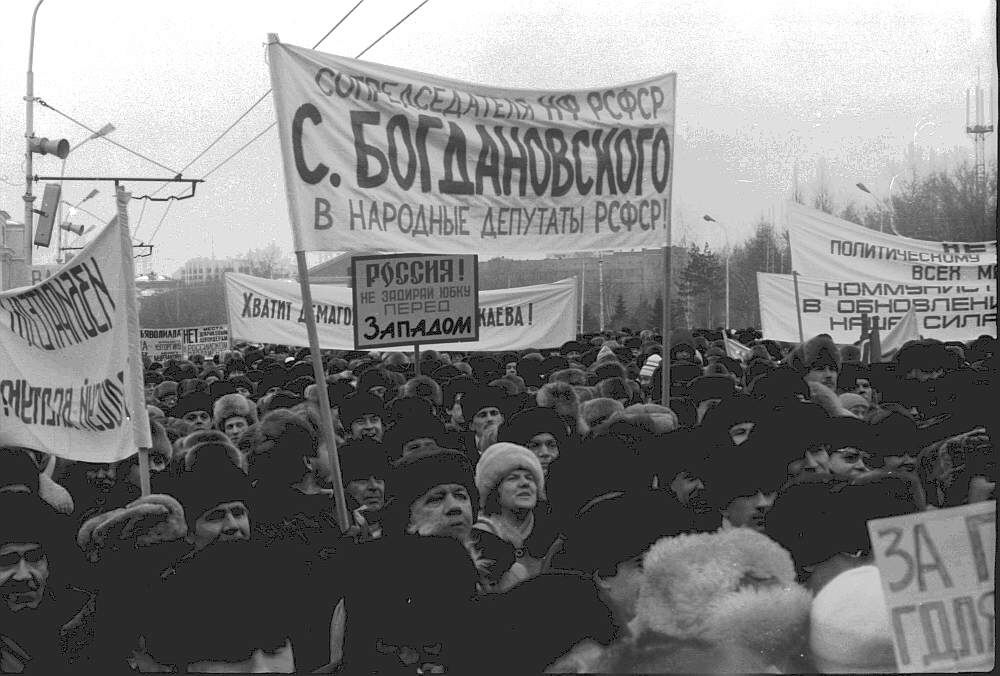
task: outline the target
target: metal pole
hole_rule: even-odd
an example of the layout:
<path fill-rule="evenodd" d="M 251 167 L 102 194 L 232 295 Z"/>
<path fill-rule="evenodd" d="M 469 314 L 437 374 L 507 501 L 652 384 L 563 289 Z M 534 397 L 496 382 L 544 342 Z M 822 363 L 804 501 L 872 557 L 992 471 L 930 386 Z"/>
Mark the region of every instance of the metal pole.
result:
<path fill-rule="evenodd" d="M 669 407 L 670 399 L 670 370 L 671 303 L 672 293 L 672 261 L 671 257 L 672 235 L 672 226 L 671 209 L 667 209 L 666 218 L 666 244 L 664 254 L 664 284 L 663 323 L 663 353 L 661 363 L 661 385 L 662 405 Z M 668 204 L 672 205 L 672 192 L 674 157 L 671 158 L 670 178 L 668 185 Z M 672 80 L 671 101 L 676 101 L 676 76 Z"/>
<path fill-rule="evenodd" d="M 55 228 L 57 241 L 56 260 L 58 264 L 62 263 L 62 237 L 63 211 L 63 201 L 61 198 L 66 162 L 66 157 L 61 160 L 60 179 L 60 198 L 58 208 Z"/>
<path fill-rule="evenodd" d="M 579 333 L 583 335 L 584 329 L 583 323 L 584 321 L 584 306 L 585 290 L 586 258 L 582 256 L 581 267 L 580 300 L 579 305 Z"/>
<path fill-rule="evenodd" d="M 38 11 L 43 0 L 38 0 L 33 12 L 30 34 L 28 66 L 26 77 L 26 91 L 25 95 L 26 115 L 25 148 L 26 152 L 25 165 L 25 176 L 26 190 L 24 196 L 24 232 L 25 264 L 29 269 L 32 264 L 33 228 L 33 202 L 35 198 L 32 193 L 32 140 L 34 136 L 33 127 L 33 103 L 34 99 L 33 86 L 33 52 L 36 20 Z"/>
<path fill-rule="evenodd" d="M 802 322 L 800 296 L 799 295 L 799 291 L 798 274 L 794 269 L 792 272 L 795 300 L 798 329 L 800 343 L 805 344 L 804 335 Z"/>
<path fill-rule="evenodd" d="M 310 353 L 317 389 L 321 419 L 320 434 L 328 453 L 328 462 L 335 500 L 335 515 L 342 532 L 346 532 L 350 524 L 346 504 L 332 415 L 320 350 L 305 256 L 305 251 L 295 251 L 296 256 L 303 308 L 310 346 Z"/>
<path fill-rule="evenodd" d="M 420 361 L 420 348 L 419 344 L 414 344 L 414 376 L 421 376 Z"/>
<path fill-rule="evenodd" d="M 599 309 L 600 313 L 599 322 L 599 330 L 602 334 L 605 329 L 605 311 L 604 288 L 603 265 L 603 257 L 602 252 L 598 261 L 599 265 Z"/>
<path fill-rule="evenodd" d="M 731 252 L 727 252 L 725 263 L 726 286 L 725 293 L 725 303 L 726 323 L 725 327 L 727 331 L 731 328 L 730 315 L 730 260 Z"/>

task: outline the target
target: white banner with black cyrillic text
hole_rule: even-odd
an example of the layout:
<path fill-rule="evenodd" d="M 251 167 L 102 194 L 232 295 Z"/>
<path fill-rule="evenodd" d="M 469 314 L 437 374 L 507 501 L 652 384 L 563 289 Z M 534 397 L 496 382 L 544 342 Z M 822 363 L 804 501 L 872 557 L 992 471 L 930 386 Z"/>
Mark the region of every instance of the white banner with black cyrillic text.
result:
<path fill-rule="evenodd" d="M 994 282 L 941 284 L 906 284 L 899 282 L 871 281 L 826 281 L 799 276 L 799 310 L 801 314 L 803 332 L 806 339 L 821 333 L 829 333 L 838 344 L 850 344 L 859 340 L 863 315 L 878 319 L 878 326 L 883 333 L 890 331 L 912 310 L 917 323 L 917 330 L 923 338 L 968 341 L 984 334 L 996 335 L 996 287 Z M 793 276 L 757 272 L 762 333 L 768 339 L 799 342 L 797 321 Z"/>
<path fill-rule="evenodd" d="M 132 255 L 124 196 L 119 198 L 119 215 L 74 257 L 41 283 L 0 293 L 0 444 L 30 448 L 73 460 L 92 462 L 113 462 L 134 454 L 139 447 L 150 447 L 150 430 L 143 397 L 143 379 Z"/>
<path fill-rule="evenodd" d="M 798 204 L 788 204 L 789 237 L 793 269 L 818 279 L 835 280 L 875 279 L 896 281 L 919 285 L 996 283 L 997 240 L 982 242 L 940 242 L 913 239 L 876 231 Z"/>
<path fill-rule="evenodd" d="M 461 328 L 453 322 L 450 326 L 442 320 L 421 321 L 417 319 L 399 318 L 380 327 L 380 336 L 386 340 L 402 336 L 410 344 L 418 342 L 427 349 L 471 351 L 502 351 L 519 349 L 557 347 L 576 337 L 577 283 L 575 277 L 549 284 L 479 292 L 479 341 L 458 344 L 432 343 L 434 337 L 449 338 Z M 285 280 L 269 280 L 236 273 L 226 273 L 225 282 L 231 334 L 234 340 L 295 346 L 309 346 L 299 283 Z M 311 290 L 320 348 L 354 350 L 354 319 L 352 309 L 352 289 L 347 287 L 313 284 Z"/>
<path fill-rule="evenodd" d="M 196 355 L 211 357 L 224 351 L 229 348 L 229 333 L 227 325 L 163 328 L 144 328 L 140 330 L 141 350 L 143 355 L 155 361 L 162 361 L 172 358 L 180 359 Z"/>
<path fill-rule="evenodd" d="M 271 42 L 268 55 L 294 245 L 296 250 L 491 254 L 663 247 L 671 207 L 670 192 L 674 163 L 675 73 L 627 84 L 580 90 L 517 90 L 484 86 Z"/>

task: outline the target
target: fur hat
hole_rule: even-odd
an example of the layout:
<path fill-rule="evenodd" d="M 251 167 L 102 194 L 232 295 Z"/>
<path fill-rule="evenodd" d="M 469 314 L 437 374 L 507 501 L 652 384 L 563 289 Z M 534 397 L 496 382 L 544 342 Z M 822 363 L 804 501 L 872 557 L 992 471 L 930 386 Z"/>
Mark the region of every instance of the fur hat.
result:
<path fill-rule="evenodd" d="M 390 475 L 390 467 L 384 451 L 382 445 L 370 439 L 363 439 L 347 443 L 339 449 L 339 458 L 341 470 L 341 476 L 345 487 L 353 480 L 366 480 L 371 476 L 385 480 Z"/>
<path fill-rule="evenodd" d="M 182 418 L 187 414 L 196 411 L 205 411 L 210 417 L 213 412 L 213 401 L 210 395 L 206 392 L 192 392 L 179 398 L 172 411 L 172 416 L 176 418 Z"/>
<path fill-rule="evenodd" d="M 249 425 L 258 422 L 257 408 L 255 404 L 242 395 L 235 393 L 224 395 L 215 401 L 213 409 L 213 424 L 218 429 L 222 428 L 226 420 L 232 417 L 243 417 Z"/>
<path fill-rule="evenodd" d="M 672 410 L 661 405 L 651 403 L 649 404 L 634 404 L 624 409 L 625 420 L 641 426 L 654 434 L 663 434 L 678 428 L 678 419 Z"/>
<path fill-rule="evenodd" d="M 576 368 L 568 368 L 552 372 L 549 376 L 549 382 L 565 382 L 571 385 L 587 385 L 587 377 L 583 370 Z"/>
<path fill-rule="evenodd" d="M 555 439 L 557 444 L 562 448 L 567 440 L 569 431 L 564 420 L 552 408 L 544 407 L 534 407 L 523 410 L 510 418 L 499 430 L 499 441 L 504 441 L 526 446 L 534 436 L 544 433 L 550 433 Z"/>
<path fill-rule="evenodd" d="M 645 555 L 635 618 L 630 626 L 637 636 L 647 631 L 674 638 L 714 643 L 735 642 L 766 654 L 783 655 L 805 643 L 811 602 L 811 594 L 795 582 L 795 570 L 789 553 L 766 536 L 748 528 L 731 528 L 712 533 L 685 534 L 659 540 Z"/>
<path fill-rule="evenodd" d="M 534 477 L 539 499 L 545 499 L 544 482 L 544 475 L 540 462 L 533 452 L 522 446 L 507 442 L 500 442 L 491 445 L 479 458 L 475 471 L 475 481 L 479 496 L 479 507 L 484 508 L 490 493 L 494 492 L 507 475 L 518 468 L 529 471 Z"/>
<path fill-rule="evenodd" d="M 421 375 L 410 379 L 403 386 L 400 391 L 400 396 L 407 397 L 421 397 L 429 400 L 439 407 L 442 403 L 442 393 L 440 385 L 433 379 L 429 376 Z"/>
<path fill-rule="evenodd" d="M 579 412 L 580 402 L 575 388 L 567 383 L 558 381 L 544 385 L 536 394 L 536 400 L 539 406 L 549 408 L 555 408 L 560 415 L 576 417 Z"/>
<path fill-rule="evenodd" d="M 788 358 L 788 364 L 797 372 L 804 373 L 817 368 L 829 367 L 839 371 L 841 360 L 840 352 L 829 334 L 819 334 L 794 349 Z"/>
<path fill-rule="evenodd" d="M 474 389 L 464 394 L 460 402 L 463 417 L 466 421 L 470 421 L 479 411 L 485 408 L 495 407 L 504 412 L 505 406 L 506 393 L 499 387 L 483 386 Z"/>
<path fill-rule="evenodd" d="M 690 395 L 695 406 L 708 399 L 718 399 L 725 400 L 736 395 L 736 379 L 731 375 L 705 375 L 694 379 L 689 385 Z"/>
<path fill-rule="evenodd" d="M 588 425 L 592 427 L 597 424 L 609 421 L 617 415 L 619 417 L 624 414 L 625 407 L 619 401 L 604 397 L 600 397 L 584 402 L 580 407 L 580 413 L 583 419 Z"/>
<path fill-rule="evenodd" d="M 446 484 L 457 484 L 465 487 L 474 505 L 479 505 L 479 496 L 471 464 L 465 455 L 457 451 L 442 449 L 429 449 L 416 452 L 394 463 L 389 481 L 401 521 L 408 521 L 411 505 L 428 491 L 436 486 Z"/>
<path fill-rule="evenodd" d="M 365 415 L 377 415 L 384 420 L 386 417 L 383 400 L 373 394 L 359 388 L 358 392 L 345 398 L 339 407 L 339 415 L 341 423 L 345 428 L 349 428 L 352 422 Z"/>
<path fill-rule="evenodd" d="M 898 671 L 893 647 L 892 630 L 878 568 L 872 564 L 845 570 L 832 580 L 814 597 L 810 612 L 810 630 L 809 645 L 814 663 L 820 673 L 894 673 Z"/>
<path fill-rule="evenodd" d="M 171 394 L 176 396 L 178 389 L 178 382 L 171 380 L 165 380 L 156 385 L 153 391 L 155 397 L 158 399 Z"/>
<path fill-rule="evenodd" d="M 185 516 L 190 528 L 207 511 L 220 504 L 230 502 L 242 502 L 249 508 L 251 493 L 250 479 L 239 465 L 234 460 L 233 455 L 240 456 L 230 444 L 212 443 L 205 443 L 198 445 L 187 452 L 185 459 L 185 469 L 173 483 L 173 492 L 184 509 Z"/>
<path fill-rule="evenodd" d="M 383 440 L 385 451 L 389 456 L 395 458 L 401 456 L 403 446 L 414 439 L 425 438 L 431 438 L 441 447 L 447 446 L 446 440 L 447 436 L 444 424 L 437 418 L 429 413 L 400 416 L 396 423 L 386 430 Z"/>

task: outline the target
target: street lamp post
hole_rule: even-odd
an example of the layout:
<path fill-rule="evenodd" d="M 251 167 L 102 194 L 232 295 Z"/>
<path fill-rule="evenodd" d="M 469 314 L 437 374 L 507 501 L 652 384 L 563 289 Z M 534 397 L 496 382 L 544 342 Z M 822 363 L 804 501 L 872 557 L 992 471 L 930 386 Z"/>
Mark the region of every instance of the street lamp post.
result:
<path fill-rule="evenodd" d="M 106 123 L 102 127 L 85 138 L 70 148 L 70 153 L 83 145 L 89 141 L 103 137 L 115 131 L 115 126 L 111 123 Z M 56 256 L 57 262 L 61 263 L 62 241 L 62 230 L 60 227 L 57 233 L 57 251 Z M 62 188 L 67 158 L 64 157 L 61 162 L 60 177 L 59 186 Z M 61 201 L 59 207 L 57 222 L 61 224 L 63 222 L 62 213 L 62 206 L 63 202 Z M 90 199 L 98 193 L 94 189 L 89 195 L 79 202 L 77 206 Z"/>
<path fill-rule="evenodd" d="M 36 20 L 38 11 L 43 0 L 38 0 L 33 12 L 30 33 L 28 66 L 26 76 L 26 91 L 24 99 L 26 104 L 25 157 L 25 178 L 26 190 L 24 196 L 25 264 L 29 269 L 32 263 L 33 215 L 32 173 L 33 147 L 32 142 L 34 138 L 33 123 L 33 103 L 34 99 L 33 86 L 33 52 Z"/>
<path fill-rule="evenodd" d="M 56 261 L 60 264 L 64 262 L 62 258 L 62 239 L 63 237 L 62 232 L 71 228 L 61 218 L 63 204 L 69 205 L 72 210 L 82 210 L 81 205 L 85 202 L 91 199 L 99 193 L 99 189 L 94 188 L 85 197 L 75 204 L 71 204 L 63 200 L 60 201 L 59 208 L 59 225 L 57 231 L 57 250 Z M 82 234 L 82 228 L 79 233 Z"/>
<path fill-rule="evenodd" d="M 890 229 L 893 234 L 900 235 L 895 224 L 894 211 L 894 207 L 892 203 L 892 189 L 895 181 L 899 174 L 897 172 L 890 181 L 888 191 L 888 209 L 885 203 L 877 198 L 864 183 L 860 182 L 856 183 L 857 188 L 871 197 L 879 208 L 880 216 L 880 232 L 884 232 L 885 213 L 889 210 L 890 222 Z"/>
<path fill-rule="evenodd" d="M 715 223 L 720 226 L 725 236 L 727 250 L 725 258 L 725 276 L 726 280 L 725 289 L 725 327 L 727 331 L 730 329 L 730 266 L 731 248 L 727 229 L 716 221 L 714 218 L 705 213 L 702 220 Z"/>

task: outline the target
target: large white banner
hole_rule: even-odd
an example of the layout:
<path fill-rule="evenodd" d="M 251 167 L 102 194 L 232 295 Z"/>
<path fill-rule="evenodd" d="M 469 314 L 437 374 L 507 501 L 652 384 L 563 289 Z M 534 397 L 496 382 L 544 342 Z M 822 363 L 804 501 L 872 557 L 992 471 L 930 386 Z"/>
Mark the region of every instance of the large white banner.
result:
<path fill-rule="evenodd" d="M 829 333 L 838 344 L 850 344 L 860 339 L 863 314 L 878 318 L 878 325 L 883 335 L 905 319 L 912 309 L 917 325 L 917 330 L 922 337 L 943 340 L 971 340 L 982 334 L 996 335 L 996 286 L 993 282 L 926 285 L 875 281 L 834 282 L 799 276 L 799 303 L 805 340 L 820 333 Z M 793 276 L 757 272 L 762 332 L 766 338 L 794 342 L 799 341 Z"/>
<path fill-rule="evenodd" d="M 675 73 L 628 84 L 581 90 L 524 90 L 489 87 L 332 55 L 274 41 L 267 48 L 294 243 L 297 250 L 488 254 L 621 249 L 665 246 L 674 158 Z"/>
<path fill-rule="evenodd" d="M 128 200 L 127 192 L 119 198 L 119 215 L 74 257 L 41 283 L 0 293 L 0 444 L 27 447 L 74 460 L 111 463 L 135 453 L 139 447 L 149 447 L 151 442 L 143 394 L 143 376 L 138 337 L 138 320 L 131 245 L 124 202 Z"/>
<path fill-rule="evenodd" d="M 413 330 L 418 320 L 400 319 L 381 328 L 395 327 L 397 334 L 417 338 L 426 349 L 469 351 L 502 351 L 518 349 L 556 347 L 576 337 L 577 282 L 574 277 L 550 284 L 479 292 L 479 341 L 456 344 L 423 343 L 437 335 L 445 338 L 443 322 L 425 324 L 423 337 L 415 337 Z M 233 339 L 296 346 L 309 346 L 299 283 L 285 280 L 269 280 L 236 273 L 227 273 L 225 277 L 227 307 Z M 354 334 L 352 304 L 352 288 L 312 284 L 311 290 L 320 348 L 354 350 Z"/>
<path fill-rule="evenodd" d="M 939 242 L 913 239 L 875 231 L 798 204 L 788 204 L 789 234 L 793 269 L 818 279 L 837 280 L 873 279 L 898 281 L 913 284 L 978 284 L 996 281 L 997 240 L 982 242 Z"/>

